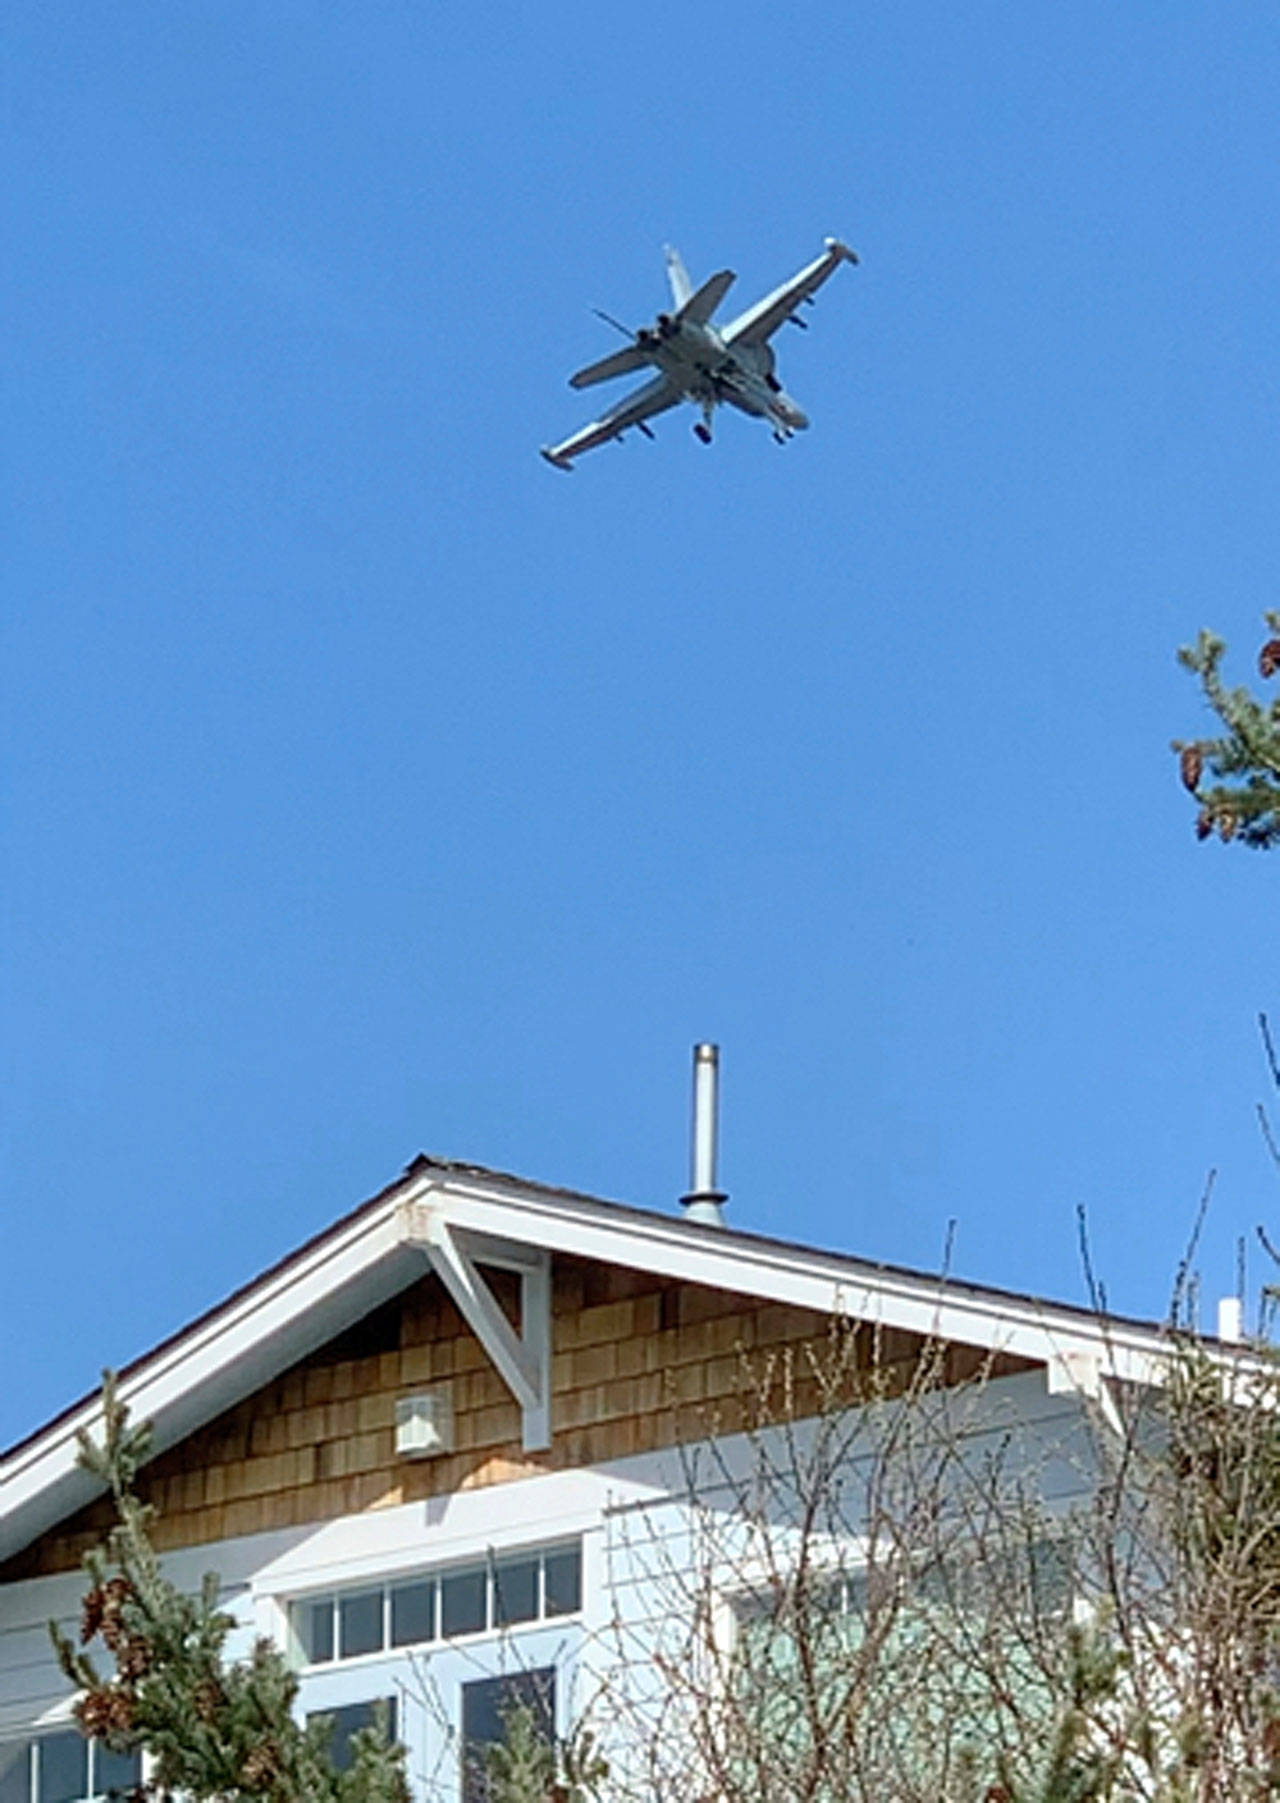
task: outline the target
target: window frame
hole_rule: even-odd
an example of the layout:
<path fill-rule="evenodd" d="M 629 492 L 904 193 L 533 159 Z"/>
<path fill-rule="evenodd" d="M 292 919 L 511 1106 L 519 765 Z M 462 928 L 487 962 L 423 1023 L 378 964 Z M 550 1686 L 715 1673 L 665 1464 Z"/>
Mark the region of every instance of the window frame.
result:
<path fill-rule="evenodd" d="M 68 1803 L 105 1803 L 108 1792 L 98 1787 L 97 1767 L 100 1750 L 110 1751 L 98 1737 L 83 1736 L 74 1721 L 69 1717 L 62 1721 L 50 1722 L 17 1736 L 6 1735 L 0 1743 L 0 1750 L 18 1747 L 26 1759 L 26 1796 L 20 1803 L 43 1803 L 41 1761 L 38 1750 L 44 1742 L 72 1735 L 82 1740 L 85 1750 L 85 1781 L 87 1788 Z M 137 1753 L 139 1784 L 145 1780 L 145 1754 Z"/>
<path fill-rule="evenodd" d="M 341 1670 L 355 1670 L 370 1663 L 424 1649 L 436 1650 L 470 1645 L 498 1636 L 520 1633 L 582 1618 L 585 1611 L 587 1564 L 582 1533 L 521 1546 L 490 1547 L 480 1554 L 396 1571 L 379 1578 L 365 1577 L 351 1582 L 304 1591 L 283 1599 L 290 1662 L 300 1674 L 312 1675 Z M 343 1658 L 342 1653 L 342 1601 L 375 1592 L 381 1595 L 381 1641 L 378 1647 Z M 481 1625 L 452 1634 L 444 1633 L 444 1588 L 450 1578 L 475 1574 L 484 1577 L 483 1619 Z M 431 1637 L 395 1643 L 393 1593 L 426 1584 L 433 1585 Z M 536 1613 L 521 1620 L 501 1620 L 498 1599 L 499 1569 L 533 1563 L 536 1569 Z M 577 1556 L 577 1606 L 548 1611 L 547 1560 L 570 1553 Z M 326 1640 L 332 1649 L 328 1657 L 316 1660 L 309 1654 L 310 1626 L 304 1631 L 303 1622 L 311 1610 L 328 1606 L 330 1625 Z"/>
<path fill-rule="evenodd" d="M 460 1682 L 458 1688 L 458 1794 L 460 1803 L 483 1803 L 483 1795 L 477 1795 L 471 1787 L 474 1768 L 473 1761 L 476 1749 L 506 1744 L 503 1740 L 481 1740 L 469 1737 L 466 1730 L 467 1692 L 476 1690 L 481 1686 L 545 1686 L 541 1695 L 535 1698 L 534 1710 L 544 1714 L 543 1727 L 549 1730 L 548 1743 L 554 1757 L 560 1730 L 559 1714 L 561 1689 L 559 1668 L 554 1662 L 546 1666 L 478 1675 Z M 526 1701 L 516 1698 L 514 1707 L 530 1707 Z"/>

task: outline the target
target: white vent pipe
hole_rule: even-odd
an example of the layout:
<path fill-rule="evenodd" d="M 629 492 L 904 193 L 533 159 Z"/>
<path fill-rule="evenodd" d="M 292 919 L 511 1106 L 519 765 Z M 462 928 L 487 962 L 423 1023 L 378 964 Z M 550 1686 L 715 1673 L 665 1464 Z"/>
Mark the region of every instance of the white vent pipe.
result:
<path fill-rule="evenodd" d="M 723 1205 L 727 1195 L 717 1188 L 719 1050 L 716 1044 L 700 1043 L 694 1047 L 692 1122 L 691 1189 L 681 1200 L 686 1219 L 708 1225 L 723 1226 Z"/>

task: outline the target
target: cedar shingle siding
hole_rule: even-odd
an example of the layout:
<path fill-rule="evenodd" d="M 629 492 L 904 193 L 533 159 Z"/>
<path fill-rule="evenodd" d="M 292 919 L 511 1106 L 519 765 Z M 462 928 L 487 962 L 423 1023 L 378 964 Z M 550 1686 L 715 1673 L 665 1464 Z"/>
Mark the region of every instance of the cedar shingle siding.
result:
<path fill-rule="evenodd" d="M 607 1265 L 557 1256 L 553 1284 L 553 1445 L 546 1453 L 522 1452 L 520 1410 L 433 1274 L 153 1462 L 139 1489 L 159 1508 L 155 1540 L 162 1550 L 332 1519 L 555 1469 L 594 1465 L 742 1426 L 745 1405 L 742 1354 L 824 1343 L 830 1326 L 819 1314 Z M 399 1459 L 394 1452 L 394 1402 L 423 1386 L 450 1383 L 456 1423 L 456 1451 L 424 1462 Z M 79 1512 L 0 1568 L 0 1584 L 73 1568 L 110 1522 L 108 1506 L 100 1501 Z M 880 1357 L 909 1369 L 920 1343 L 907 1333 L 889 1332 L 881 1338 Z M 486 1271 L 492 1290 L 518 1327 L 518 1284 L 502 1271 Z M 984 1355 L 953 1348 L 947 1374 L 954 1382 L 982 1365 Z M 1025 1361 L 1000 1359 L 999 1371 L 1025 1368 Z"/>

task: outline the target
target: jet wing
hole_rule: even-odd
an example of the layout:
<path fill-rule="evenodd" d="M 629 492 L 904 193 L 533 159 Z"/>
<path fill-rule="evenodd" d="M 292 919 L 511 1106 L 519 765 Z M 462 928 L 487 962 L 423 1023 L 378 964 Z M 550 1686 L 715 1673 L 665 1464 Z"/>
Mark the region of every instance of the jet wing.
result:
<path fill-rule="evenodd" d="M 648 365 L 650 361 L 649 353 L 637 346 L 627 346 L 580 370 L 570 377 L 570 386 L 580 389 L 633 372 Z"/>
<path fill-rule="evenodd" d="M 683 398 L 683 391 L 664 374 L 644 385 L 592 423 L 555 447 L 543 447 L 541 455 L 558 468 L 569 470 L 575 457 L 612 439 L 621 438 L 624 432 L 671 408 Z"/>
<path fill-rule="evenodd" d="M 820 287 L 843 261 L 857 262 L 856 254 L 840 241 L 828 237 L 824 253 L 792 278 L 724 327 L 720 333 L 726 345 L 763 343 L 776 331 L 803 301 Z"/>

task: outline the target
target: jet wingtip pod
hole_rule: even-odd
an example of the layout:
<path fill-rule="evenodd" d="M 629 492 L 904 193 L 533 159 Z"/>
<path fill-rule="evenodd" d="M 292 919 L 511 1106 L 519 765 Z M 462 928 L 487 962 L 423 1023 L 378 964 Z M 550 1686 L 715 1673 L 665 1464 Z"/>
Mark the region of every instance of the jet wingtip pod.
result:
<path fill-rule="evenodd" d="M 552 466 L 567 473 L 571 473 L 573 467 L 571 461 L 555 452 L 551 447 L 540 447 L 540 455 Z"/>
<path fill-rule="evenodd" d="M 833 237 L 827 237 L 824 241 L 826 249 L 853 264 L 857 264 L 859 260 L 857 253 L 840 239 Z"/>

